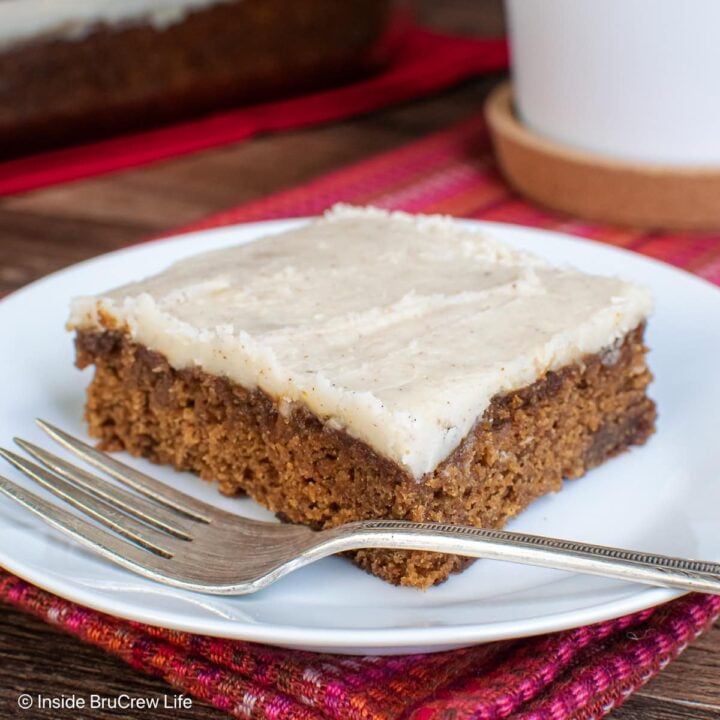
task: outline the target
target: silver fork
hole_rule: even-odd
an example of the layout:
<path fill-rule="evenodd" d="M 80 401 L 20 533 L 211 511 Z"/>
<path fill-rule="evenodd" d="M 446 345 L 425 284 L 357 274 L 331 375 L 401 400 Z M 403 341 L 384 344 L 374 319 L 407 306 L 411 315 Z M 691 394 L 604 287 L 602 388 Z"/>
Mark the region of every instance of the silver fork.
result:
<path fill-rule="evenodd" d="M 0 453 L 10 464 L 97 523 L 89 522 L 0 475 L 0 491 L 82 545 L 125 568 L 159 582 L 199 592 L 229 595 L 253 593 L 295 570 L 331 554 L 364 548 L 386 548 L 434 551 L 506 561 L 603 576 L 653 585 L 720 594 L 720 563 L 704 562 L 512 532 L 439 524 L 424 524 L 393 520 L 375 520 L 351 523 L 329 530 L 313 531 L 306 527 L 250 520 L 221 510 L 178 491 L 88 445 L 40 419 L 38 425 L 62 446 L 132 491 L 78 467 L 36 445 L 16 438 L 15 442 L 36 462 L 4 448 Z"/>

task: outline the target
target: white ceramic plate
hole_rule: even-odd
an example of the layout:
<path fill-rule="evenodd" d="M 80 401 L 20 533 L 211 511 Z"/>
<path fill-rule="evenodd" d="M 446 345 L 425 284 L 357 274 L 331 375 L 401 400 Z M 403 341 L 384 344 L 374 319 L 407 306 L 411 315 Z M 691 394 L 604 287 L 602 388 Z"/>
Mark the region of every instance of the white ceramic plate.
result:
<path fill-rule="evenodd" d="M 619 616 L 676 597 L 673 591 L 492 561 L 477 562 L 468 571 L 427 592 L 392 587 L 360 571 L 342 558 L 330 558 L 304 569 L 253 596 L 226 598 L 200 595 L 166 587 L 135 576 L 74 546 L 5 498 L 0 498 L 0 565 L 22 577 L 65 598 L 122 617 L 186 631 L 294 647 L 350 653 L 385 654 L 445 648 L 564 629 Z M 561 494 L 541 499 L 509 526 L 514 530 L 720 561 L 720 501 L 718 423 L 720 400 L 720 292 L 708 283 L 660 263 L 606 246 L 553 233 L 499 224 L 467 223 L 511 244 L 594 273 L 619 274 L 651 286 L 658 308 L 649 325 L 650 364 L 658 379 L 651 388 L 660 410 L 658 433 L 645 445 L 607 463 L 580 480 L 568 482 Z M 82 406 L 88 375 L 74 369 L 71 338 L 64 330 L 69 299 L 76 294 L 94 293 L 157 271 L 181 257 L 294 227 L 296 220 L 224 228 L 141 245 L 84 262 L 35 283 L 0 302 L 1 374 L 0 445 L 11 445 L 13 435 L 48 444 L 32 420 L 38 415 L 83 437 Z M 128 461 L 197 497 L 236 512 L 262 518 L 271 516 L 248 500 L 222 498 L 209 483 L 137 460 Z M 19 480 L 21 475 L 8 466 L 0 469 L 6 476 Z"/>

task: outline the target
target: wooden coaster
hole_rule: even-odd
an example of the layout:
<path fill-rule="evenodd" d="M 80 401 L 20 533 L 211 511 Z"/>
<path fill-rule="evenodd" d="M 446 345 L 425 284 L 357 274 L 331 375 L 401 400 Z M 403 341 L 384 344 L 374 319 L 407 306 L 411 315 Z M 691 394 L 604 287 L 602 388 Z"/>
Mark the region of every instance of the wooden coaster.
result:
<path fill-rule="evenodd" d="M 720 167 L 701 168 L 643 165 L 614 160 L 563 145 L 535 133 L 522 125 L 514 113 L 511 83 L 504 83 L 494 90 L 486 102 L 485 111 L 498 162 L 507 180 L 518 192 L 547 207 L 585 218 L 644 228 L 690 230 L 720 230 Z"/>

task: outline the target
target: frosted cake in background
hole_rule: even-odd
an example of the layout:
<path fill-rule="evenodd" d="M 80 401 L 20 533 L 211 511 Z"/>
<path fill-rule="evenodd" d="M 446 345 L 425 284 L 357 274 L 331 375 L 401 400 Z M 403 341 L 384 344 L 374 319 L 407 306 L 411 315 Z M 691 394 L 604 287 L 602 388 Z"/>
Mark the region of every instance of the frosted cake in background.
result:
<path fill-rule="evenodd" d="M 0 0 L 0 156 L 31 152 L 62 143 L 82 141 L 120 131 L 135 129 L 240 103 L 255 102 L 348 81 L 379 68 L 389 58 L 394 46 L 388 39 L 391 31 L 395 43 L 401 39 L 395 19 L 403 0 L 160 0 Z"/>

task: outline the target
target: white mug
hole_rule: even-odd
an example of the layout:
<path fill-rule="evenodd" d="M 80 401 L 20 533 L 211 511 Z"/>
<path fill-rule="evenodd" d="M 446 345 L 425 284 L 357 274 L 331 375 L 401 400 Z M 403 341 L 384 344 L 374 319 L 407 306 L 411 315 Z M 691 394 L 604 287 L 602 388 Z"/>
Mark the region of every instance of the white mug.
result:
<path fill-rule="evenodd" d="M 720 166 L 720 0 L 506 0 L 512 51 L 512 67 L 515 107 L 522 122 L 532 131 L 569 146 L 623 161 L 675 166 Z"/>

